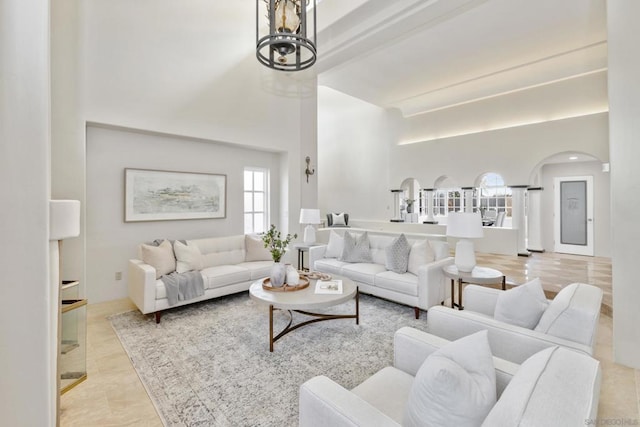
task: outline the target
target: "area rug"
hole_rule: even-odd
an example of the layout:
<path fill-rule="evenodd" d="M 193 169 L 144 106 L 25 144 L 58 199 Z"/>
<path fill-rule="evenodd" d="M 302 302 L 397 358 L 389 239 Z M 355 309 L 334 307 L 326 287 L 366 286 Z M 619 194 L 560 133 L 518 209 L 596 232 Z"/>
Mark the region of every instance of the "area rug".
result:
<path fill-rule="evenodd" d="M 277 341 L 273 353 L 269 353 L 268 334 L 268 307 L 251 300 L 247 292 L 170 310 L 163 315 L 161 323 L 157 325 L 152 316 L 143 316 L 137 310 L 111 316 L 110 320 L 164 424 L 170 426 L 296 426 L 298 422 L 298 401 L 300 384 L 317 375 L 326 375 L 349 390 L 393 361 L 393 333 L 404 325 L 426 330 L 426 319 L 415 320 L 412 308 L 365 295 L 360 297 L 360 326 L 352 319 L 331 320 L 308 325 L 292 332 Z M 277 311 L 274 317 L 274 330 L 280 331 L 288 321 L 288 314 Z M 335 312 L 354 312 L 354 300 L 331 309 Z M 303 319 L 302 315 L 294 314 L 295 321 Z"/>

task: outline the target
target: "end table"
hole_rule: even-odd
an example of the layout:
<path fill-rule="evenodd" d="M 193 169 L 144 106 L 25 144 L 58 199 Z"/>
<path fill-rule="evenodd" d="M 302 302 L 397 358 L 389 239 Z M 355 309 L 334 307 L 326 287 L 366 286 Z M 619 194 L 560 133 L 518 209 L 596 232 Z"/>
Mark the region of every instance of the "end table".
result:
<path fill-rule="evenodd" d="M 462 302 L 462 288 L 463 284 L 492 285 L 501 285 L 501 290 L 506 290 L 506 276 L 501 272 L 495 269 L 477 266 L 470 272 L 460 272 L 455 264 L 454 264 L 443 267 L 443 271 L 446 277 L 451 278 L 451 307 L 457 306 L 460 311 L 464 309 Z M 456 280 L 458 283 L 458 303 L 455 305 L 454 298 L 455 292 L 453 288 Z"/>

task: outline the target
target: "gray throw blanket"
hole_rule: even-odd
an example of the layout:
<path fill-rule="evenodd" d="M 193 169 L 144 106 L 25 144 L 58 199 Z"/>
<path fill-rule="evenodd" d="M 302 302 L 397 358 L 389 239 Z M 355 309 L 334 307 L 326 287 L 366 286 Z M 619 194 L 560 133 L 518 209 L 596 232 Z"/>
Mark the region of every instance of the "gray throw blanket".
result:
<path fill-rule="evenodd" d="M 180 273 L 175 272 L 162 276 L 161 279 L 165 284 L 168 302 L 169 306 L 175 305 L 179 301 L 184 301 L 204 295 L 204 284 L 202 276 L 199 271 L 188 271 L 190 272 Z"/>

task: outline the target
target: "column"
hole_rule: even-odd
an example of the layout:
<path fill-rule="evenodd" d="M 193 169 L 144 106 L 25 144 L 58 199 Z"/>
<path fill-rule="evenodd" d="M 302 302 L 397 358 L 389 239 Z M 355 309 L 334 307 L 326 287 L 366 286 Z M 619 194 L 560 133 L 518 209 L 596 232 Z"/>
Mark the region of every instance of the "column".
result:
<path fill-rule="evenodd" d="M 527 250 L 533 252 L 545 252 L 542 243 L 541 207 L 542 187 L 532 187 L 527 189 Z"/>
<path fill-rule="evenodd" d="M 426 201 L 426 209 L 427 219 L 422 223 L 429 224 L 437 224 L 438 222 L 434 216 L 434 207 L 433 194 L 435 189 L 431 188 L 427 188 L 422 190 Z"/>
<path fill-rule="evenodd" d="M 462 187 L 464 204 L 464 212 L 469 212 L 469 213 L 473 212 L 473 196 L 474 188 L 472 187 Z"/>
<path fill-rule="evenodd" d="M 518 230 L 517 238 L 518 256 L 529 256 L 530 254 L 527 249 L 526 240 L 526 236 L 525 205 L 525 196 L 528 185 L 518 185 L 509 187 L 512 189 L 512 228 Z"/>
<path fill-rule="evenodd" d="M 401 195 L 405 192 L 401 189 L 393 189 L 391 190 L 390 190 L 393 196 L 393 216 L 391 220 L 389 221 L 394 222 L 403 222 L 403 219 L 401 218 L 400 211 L 400 199 Z"/>
<path fill-rule="evenodd" d="M 637 160 L 640 156 L 640 120 L 640 79 L 640 57 L 637 53 L 637 41 L 640 37 L 640 27 L 636 21 L 640 13 L 640 1 L 607 1 L 607 6 L 609 125 L 610 183 L 611 189 L 611 251 L 613 278 L 613 354 L 615 362 L 636 368 L 640 368 L 640 302 L 640 287 L 637 282 L 638 274 L 638 243 L 640 235 L 640 222 L 636 213 L 640 210 L 640 194 L 638 187 L 640 176 Z"/>

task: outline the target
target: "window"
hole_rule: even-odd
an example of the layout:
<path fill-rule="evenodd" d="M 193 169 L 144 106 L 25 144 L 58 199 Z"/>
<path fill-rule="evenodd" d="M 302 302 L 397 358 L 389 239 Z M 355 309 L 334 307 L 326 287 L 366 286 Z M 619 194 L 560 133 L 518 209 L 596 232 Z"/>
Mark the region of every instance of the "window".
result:
<path fill-rule="evenodd" d="M 480 184 L 478 189 L 477 202 L 476 206 L 478 206 L 484 217 L 487 211 L 504 212 L 506 217 L 512 217 L 512 193 L 510 188 L 505 186 L 503 178 L 499 174 L 493 173 L 487 173 L 482 176 L 480 180 Z"/>
<path fill-rule="evenodd" d="M 461 191 L 457 189 L 437 189 L 434 194 L 434 210 L 436 215 L 445 216 L 450 212 L 461 211 L 463 204 Z"/>
<path fill-rule="evenodd" d="M 244 233 L 247 234 L 265 232 L 269 218 L 268 211 L 268 170 L 264 169 L 249 168 L 245 168 L 244 173 Z"/>

